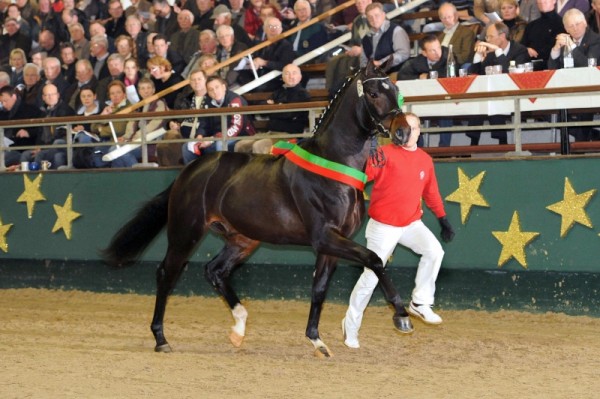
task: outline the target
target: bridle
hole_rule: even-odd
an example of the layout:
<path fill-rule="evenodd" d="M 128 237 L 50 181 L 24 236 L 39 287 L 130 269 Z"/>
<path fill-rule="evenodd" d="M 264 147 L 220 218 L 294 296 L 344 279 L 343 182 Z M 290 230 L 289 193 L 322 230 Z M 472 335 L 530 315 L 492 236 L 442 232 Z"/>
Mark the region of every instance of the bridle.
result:
<path fill-rule="evenodd" d="M 356 84 L 359 84 L 359 97 L 363 97 L 367 111 L 370 121 L 373 126 L 371 130 L 377 133 L 373 136 L 380 135 L 386 137 L 391 137 L 390 131 L 381 122 L 391 116 L 394 117 L 402 113 L 402 111 L 400 108 L 396 108 L 392 109 L 377 120 L 373 114 L 368 101 L 362 92 L 362 84 L 372 80 L 388 80 L 391 85 L 392 83 L 388 76 L 385 77 L 375 77 L 369 78 L 363 81 L 358 80 L 360 81 Z"/>

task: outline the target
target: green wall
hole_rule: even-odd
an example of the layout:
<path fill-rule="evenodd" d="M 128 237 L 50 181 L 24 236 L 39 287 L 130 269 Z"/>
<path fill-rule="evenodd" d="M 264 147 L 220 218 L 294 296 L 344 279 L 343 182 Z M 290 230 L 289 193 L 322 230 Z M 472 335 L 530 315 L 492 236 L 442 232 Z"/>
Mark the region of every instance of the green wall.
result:
<path fill-rule="evenodd" d="M 596 190 L 600 187 L 600 178 L 597 172 L 598 158 L 579 157 L 566 159 L 557 157 L 514 160 L 469 160 L 436 162 L 436 171 L 443 198 L 469 186 L 465 180 L 459 185 L 459 169 L 469 181 L 485 171 L 477 192 L 490 206 L 473 206 L 465 224 L 461 224 L 461 204 L 446 201 L 448 217 L 457 232 L 454 242 L 444 245 L 446 253 L 437 295 L 447 299 L 446 306 L 479 307 L 494 306 L 530 309 L 560 309 L 589 314 L 590 305 L 597 304 L 600 249 L 599 243 L 600 203 Z M 142 288 L 126 281 L 129 272 L 119 271 L 113 280 L 103 280 L 102 275 L 109 272 L 98 261 L 97 251 L 105 246 L 118 227 L 129 218 L 139 205 L 166 187 L 178 175 L 178 170 L 131 170 L 125 171 L 92 171 L 50 172 L 43 174 L 40 190 L 47 200 L 35 202 L 32 218 L 28 218 L 26 204 L 16 201 L 24 193 L 24 173 L 0 173 L 0 219 L 5 230 L 8 223 L 13 225 L 4 236 L 7 252 L 0 250 L 0 275 L 4 277 L 1 286 L 47 286 L 57 288 L 51 281 L 60 281 L 63 288 L 102 289 L 102 284 L 110 285 L 117 291 L 153 291 L 153 267 L 142 267 L 149 275 Z M 258 297 L 286 297 L 285 291 L 308 293 L 314 255 L 310 248 L 263 246 L 247 262 L 248 266 L 237 271 L 236 275 L 249 292 L 266 277 L 268 287 L 272 278 L 281 288 L 270 293 L 259 290 L 253 293 Z M 521 232 L 539 234 L 522 248 L 525 265 L 511 257 L 499 267 L 503 246 L 491 232 L 507 233 L 514 211 L 519 213 Z M 399 247 L 391 260 L 391 269 L 406 286 L 403 296 L 408 296 L 417 256 Z M 51 232 L 57 220 L 54 206 L 63 206 L 72 193 L 72 209 L 82 215 L 72 222 L 71 239 L 67 239 L 63 230 Z M 340 270 L 354 270 L 336 273 L 342 291 L 329 296 L 345 300 L 358 268 L 342 263 Z M 209 235 L 191 261 L 195 264 L 211 259 L 221 246 L 219 238 Z M 144 261 L 153 266 L 161 259 L 165 250 L 165 237 L 161 236 L 145 254 Z M 562 216 L 546 208 L 564 200 L 567 178 L 573 191 L 565 206 L 567 216 Z M 425 221 L 437 235 L 440 227 L 431 213 L 426 210 Z M 288 275 L 293 270 L 306 275 L 280 279 L 277 273 Z M 572 217 L 573 225 L 561 236 L 561 222 L 568 224 Z M 84 283 L 86 270 L 93 274 L 92 283 Z M 195 290 L 183 284 L 182 293 L 195 294 Z M 362 229 L 354 238 L 364 244 Z M 258 270 L 266 271 L 260 278 L 250 276 Z M 507 240 L 513 245 L 517 235 L 511 234 Z M 32 180 L 40 174 L 27 173 L 26 177 Z M 194 265 L 197 273 L 201 280 L 201 267 Z M 210 287 L 200 291 L 210 293 Z"/>

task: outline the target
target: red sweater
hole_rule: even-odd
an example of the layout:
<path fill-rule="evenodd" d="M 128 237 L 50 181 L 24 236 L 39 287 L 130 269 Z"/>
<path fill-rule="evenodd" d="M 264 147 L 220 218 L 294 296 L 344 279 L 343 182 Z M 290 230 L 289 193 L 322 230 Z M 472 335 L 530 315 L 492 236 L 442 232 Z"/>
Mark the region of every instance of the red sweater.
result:
<path fill-rule="evenodd" d="M 419 148 L 414 151 L 410 151 L 400 146 L 389 144 L 381 147 L 385 155 L 385 164 L 381 167 L 375 167 L 368 160 L 366 171 L 369 181 L 374 180 L 368 213 L 370 217 L 382 223 L 394 226 L 404 227 L 421 218 L 423 213 L 421 198 L 425 200 L 426 204 L 438 218 L 446 215 L 442 199 L 439 190 L 432 159 L 429 155 Z"/>

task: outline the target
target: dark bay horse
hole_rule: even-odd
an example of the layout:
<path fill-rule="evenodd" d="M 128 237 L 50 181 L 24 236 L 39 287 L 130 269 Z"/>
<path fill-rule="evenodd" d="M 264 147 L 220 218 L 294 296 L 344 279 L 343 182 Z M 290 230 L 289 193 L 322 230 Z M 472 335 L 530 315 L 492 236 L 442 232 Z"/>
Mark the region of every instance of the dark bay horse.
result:
<path fill-rule="evenodd" d="M 103 254 L 109 264 L 123 266 L 134 262 L 157 234 L 167 225 L 168 249 L 165 257 L 157 270 L 157 294 L 151 329 L 156 340 L 156 351 L 167 352 L 171 350 L 163 332 L 163 322 L 167 301 L 191 256 L 209 229 L 224 238 L 225 246 L 205 267 L 205 276 L 228 303 L 235 321 L 230 338 L 235 347 L 241 345 L 245 332 L 247 312 L 229 283 L 230 273 L 256 249 L 260 242 L 312 246 L 317 254 L 306 335 L 314 346 L 316 356 L 329 357 L 333 355 L 319 337 L 318 325 L 329 282 L 340 258 L 356 262 L 373 270 L 377 275 L 386 298 L 395 308 L 394 325 L 399 332 L 410 333 L 413 327 L 399 295 L 386 274 L 381 261 L 375 253 L 349 239 L 361 224 L 365 210 L 360 181 L 376 135 L 390 133 L 383 125 L 388 124 L 397 141 L 405 143 L 411 131 L 398 107 L 398 90 L 382 70 L 370 64 L 348 80 L 321 118 L 313 137 L 302 142 L 296 147 L 284 145 L 280 156 L 221 152 L 201 157 L 186 167 L 171 186 L 144 205 L 133 218 L 117 232 Z M 304 158 L 318 159 L 319 167 Z"/>

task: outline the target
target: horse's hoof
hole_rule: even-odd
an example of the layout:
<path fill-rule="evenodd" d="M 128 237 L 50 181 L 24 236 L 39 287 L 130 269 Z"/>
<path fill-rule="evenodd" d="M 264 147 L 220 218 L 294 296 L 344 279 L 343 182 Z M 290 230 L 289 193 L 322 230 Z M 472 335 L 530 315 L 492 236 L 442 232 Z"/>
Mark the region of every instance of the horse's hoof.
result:
<path fill-rule="evenodd" d="M 167 343 L 168 344 L 158 345 L 155 348 L 155 352 L 164 353 L 171 353 L 172 351 L 172 350 L 169 344 Z"/>
<path fill-rule="evenodd" d="M 332 358 L 333 357 L 333 353 L 326 347 L 318 347 L 320 348 L 316 348 L 314 352 L 314 356 L 320 359 Z"/>
<path fill-rule="evenodd" d="M 242 345 L 244 338 L 244 336 L 240 335 L 233 331 L 232 331 L 229 336 L 229 338 L 231 342 L 234 347 L 238 348 Z"/>
<path fill-rule="evenodd" d="M 394 323 L 394 324 L 398 332 L 405 334 L 411 334 L 414 332 L 414 328 L 412 324 L 409 316 L 402 316 L 398 317 L 393 317 Z"/>

